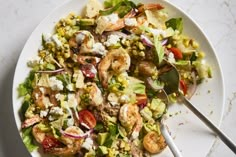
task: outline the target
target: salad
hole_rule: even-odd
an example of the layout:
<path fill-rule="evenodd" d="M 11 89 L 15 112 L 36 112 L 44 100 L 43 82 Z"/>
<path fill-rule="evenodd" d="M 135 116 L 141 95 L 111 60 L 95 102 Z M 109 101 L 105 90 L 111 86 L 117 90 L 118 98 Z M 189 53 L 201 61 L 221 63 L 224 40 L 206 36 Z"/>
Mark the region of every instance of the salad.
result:
<path fill-rule="evenodd" d="M 160 131 L 160 122 L 163 116 L 167 111 L 167 102 L 158 97 L 158 91 L 164 91 L 165 82 L 159 78 L 163 74 L 162 63 L 167 62 L 176 67 L 180 75 L 180 90 L 190 100 L 196 89 L 197 85 L 201 83 L 203 79 L 211 77 L 211 68 L 203 61 L 205 53 L 201 51 L 198 43 L 194 39 L 183 34 L 183 22 L 182 17 L 170 18 L 164 5 L 158 4 L 137 4 L 128 0 L 107 0 L 102 4 L 95 0 L 89 0 L 83 16 L 72 13 L 58 21 L 52 34 L 46 33 L 42 35 L 42 44 L 34 58 L 27 63 L 31 71 L 25 81 L 19 85 L 18 91 L 23 100 L 20 112 L 22 123 L 21 127 L 22 139 L 27 148 L 30 152 L 42 149 L 43 153 L 55 156 L 83 156 L 88 157 L 92 156 L 123 157 L 135 156 L 136 157 L 149 156 L 160 153 L 166 146 L 165 140 Z M 167 96 L 171 102 L 176 102 L 176 94 L 172 93 Z"/>

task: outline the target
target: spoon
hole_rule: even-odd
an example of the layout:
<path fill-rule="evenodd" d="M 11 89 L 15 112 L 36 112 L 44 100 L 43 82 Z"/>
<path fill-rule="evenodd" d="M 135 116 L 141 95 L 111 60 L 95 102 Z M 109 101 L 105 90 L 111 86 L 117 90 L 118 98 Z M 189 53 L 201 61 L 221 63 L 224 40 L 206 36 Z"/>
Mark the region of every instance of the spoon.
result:
<path fill-rule="evenodd" d="M 188 108 L 201 120 L 220 138 L 236 155 L 236 146 L 230 138 L 228 137 L 216 126 L 205 116 L 189 101 L 188 101 L 179 89 L 179 86 L 180 76 L 175 66 L 170 63 L 167 61 L 163 61 L 162 65 L 160 65 L 160 71 L 161 75 L 159 76 L 161 81 L 163 81 L 165 85 L 164 84 L 164 89 L 167 95 L 174 93 L 177 95 L 177 99 L 179 103 L 183 103 Z"/>
<path fill-rule="evenodd" d="M 162 133 L 162 134 L 164 137 L 167 144 L 171 151 L 174 156 L 175 157 L 182 157 L 182 156 L 179 150 L 175 144 L 166 127 L 167 127 L 164 121 L 165 121 L 166 118 L 167 120 L 167 116 L 165 115 L 163 115 L 163 117 L 160 123 L 160 129 Z M 163 101 L 164 103 L 168 105 L 169 104 L 169 100 L 167 95 L 165 91 L 163 89 L 159 89 L 157 93 L 157 97 Z"/>

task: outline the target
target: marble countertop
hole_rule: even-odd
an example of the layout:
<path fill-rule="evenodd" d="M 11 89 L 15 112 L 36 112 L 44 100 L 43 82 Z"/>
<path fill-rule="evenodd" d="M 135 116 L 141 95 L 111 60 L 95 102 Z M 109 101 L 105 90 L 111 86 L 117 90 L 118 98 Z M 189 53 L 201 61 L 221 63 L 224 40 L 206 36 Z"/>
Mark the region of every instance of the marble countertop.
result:
<path fill-rule="evenodd" d="M 11 91 L 15 66 L 21 51 L 28 37 L 41 20 L 55 7 L 63 3 L 64 0 L 7 0 L 0 0 L 0 29 L 1 33 L 0 42 L 0 108 L 0 156 L 26 156 L 27 153 L 18 136 L 15 124 L 13 117 L 11 95 L 12 89 Z M 224 115 L 221 128 L 233 141 L 236 141 L 236 123 L 235 119 L 236 111 L 236 76 L 235 72 L 236 62 L 236 11 L 236 0 L 230 0 L 170 0 L 172 3 L 181 8 L 191 16 L 200 26 L 206 34 L 216 50 L 217 55 L 222 68 L 224 78 L 226 97 Z M 218 139 L 216 139 L 207 156 L 210 157 L 218 157 L 225 156 L 230 157 L 236 156 Z"/>

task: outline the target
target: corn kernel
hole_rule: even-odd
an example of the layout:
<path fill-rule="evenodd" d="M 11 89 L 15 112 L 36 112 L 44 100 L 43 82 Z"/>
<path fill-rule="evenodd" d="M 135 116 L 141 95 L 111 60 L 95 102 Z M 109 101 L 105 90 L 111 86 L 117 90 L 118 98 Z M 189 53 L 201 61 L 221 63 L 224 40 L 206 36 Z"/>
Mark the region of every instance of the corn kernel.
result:
<path fill-rule="evenodd" d="M 145 57 L 145 52 L 144 51 L 140 51 L 139 54 L 139 56 L 144 57 Z"/>
<path fill-rule="evenodd" d="M 167 48 L 171 48 L 172 47 L 170 43 L 169 45 L 168 43 Z"/>
<path fill-rule="evenodd" d="M 190 40 L 189 39 L 185 39 L 184 38 L 183 43 L 185 47 L 189 47 L 190 43 Z"/>
<path fill-rule="evenodd" d="M 205 57 L 205 53 L 203 51 L 199 51 L 201 52 L 198 52 L 198 57 L 200 58 L 204 58 Z"/>
<path fill-rule="evenodd" d="M 192 47 L 196 49 L 199 48 L 199 44 L 195 41 L 192 42 Z"/>

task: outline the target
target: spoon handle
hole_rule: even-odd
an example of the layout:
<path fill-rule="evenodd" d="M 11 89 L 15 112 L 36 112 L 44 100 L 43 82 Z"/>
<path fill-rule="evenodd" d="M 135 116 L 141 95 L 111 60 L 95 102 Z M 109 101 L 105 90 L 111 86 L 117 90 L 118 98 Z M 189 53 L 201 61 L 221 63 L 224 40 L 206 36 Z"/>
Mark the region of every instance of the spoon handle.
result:
<path fill-rule="evenodd" d="M 163 135 L 165 139 L 167 144 L 171 151 L 174 156 L 175 157 L 182 157 L 182 156 L 179 150 L 175 144 L 172 138 L 169 134 L 165 126 L 165 123 L 164 125 L 162 121 L 161 124 L 161 129 L 162 135 Z"/>
<path fill-rule="evenodd" d="M 200 119 L 217 135 L 236 155 L 236 146 L 230 138 L 228 137 L 217 127 L 205 116 L 194 106 L 186 99 L 182 93 L 179 93 L 179 99 L 180 97 L 182 101 L 185 105 L 186 106 Z"/>

